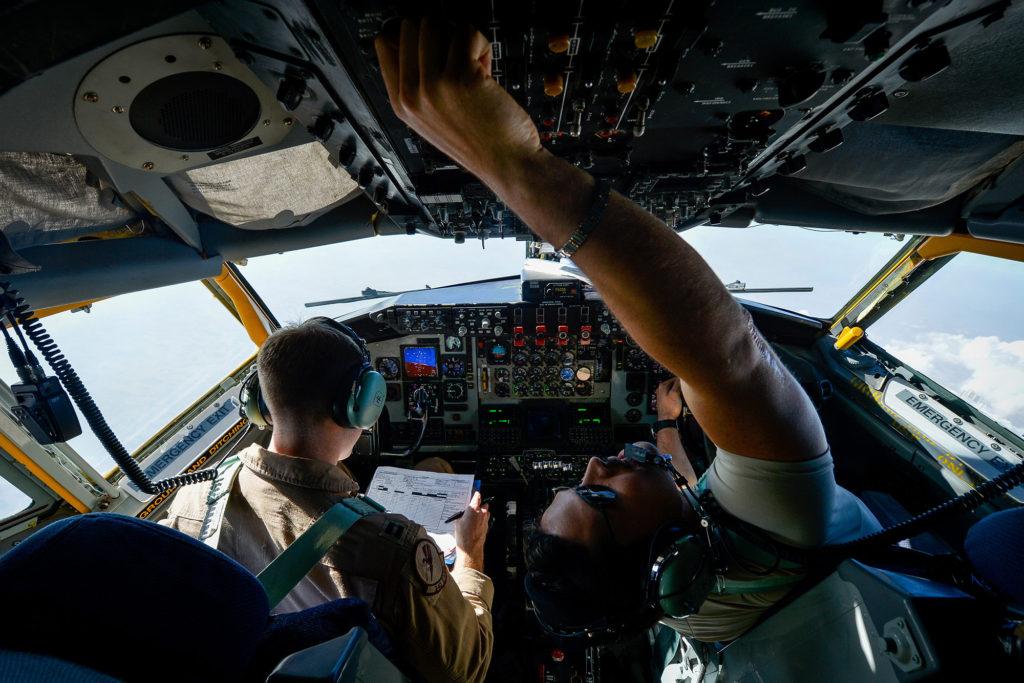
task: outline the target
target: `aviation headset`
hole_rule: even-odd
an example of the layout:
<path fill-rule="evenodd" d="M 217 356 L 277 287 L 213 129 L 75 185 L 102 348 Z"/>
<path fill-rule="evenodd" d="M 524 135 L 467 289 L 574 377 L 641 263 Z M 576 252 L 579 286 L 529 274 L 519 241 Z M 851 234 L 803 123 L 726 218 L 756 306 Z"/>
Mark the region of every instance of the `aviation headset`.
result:
<path fill-rule="evenodd" d="M 671 464 L 671 456 L 627 443 L 625 450 L 625 459 L 665 469 L 690 496 L 690 500 L 699 516 L 699 527 L 696 532 L 689 526 L 685 528 L 676 523 L 668 523 L 657 530 L 649 547 L 648 564 L 650 568 L 642 580 L 643 601 L 636 609 L 624 615 L 596 617 L 580 623 L 579 604 L 567 606 L 564 598 L 538 585 L 528 572 L 525 582 L 526 591 L 535 605 L 537 618 L 545 629 L 569 643 L 588 647 L 610 642 L 623 633 L 647 628 L 662 615 L 680 618 L 696 613 L 727 571 L 718 526 L 705 511 L 698 498 L 689 489 L 683 477 Z"/>
<path fill-rule="evenodd" d="M 371 367 L 369 353 L 364 340 L 349 327 L 333 319 L 321 316 L 313 319 L 317 323 L 336 330 L 353 340 L 360 350 L 361 360 L 346 372 L 332 402 L 331 413 L 334 421 L 342 428 L 366 429 L 375 424 L 383 409 L 386 392 L 386 383 L 382 376 Z M 259 428 L 264 428 L 272 424 L 270 412 L 260 390 L 258 374 L 255 369 L 244 382 L 240 391 L 240 415 Z"/>

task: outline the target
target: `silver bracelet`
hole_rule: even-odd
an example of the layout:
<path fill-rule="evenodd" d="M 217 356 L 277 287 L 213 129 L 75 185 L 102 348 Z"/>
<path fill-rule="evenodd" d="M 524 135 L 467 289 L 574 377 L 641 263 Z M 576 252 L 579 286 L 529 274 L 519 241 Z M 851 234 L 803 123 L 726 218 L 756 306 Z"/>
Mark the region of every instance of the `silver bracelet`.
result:
<path fill-rule="evenodd" d="M 584 218 L 569 239 L 557 253 L 559 257 L 567 258 L 572 256 L 587 240 L 602 218 L 609 202 L 611 186 L 605 179 L 597 180 L 595 195 Z"/>

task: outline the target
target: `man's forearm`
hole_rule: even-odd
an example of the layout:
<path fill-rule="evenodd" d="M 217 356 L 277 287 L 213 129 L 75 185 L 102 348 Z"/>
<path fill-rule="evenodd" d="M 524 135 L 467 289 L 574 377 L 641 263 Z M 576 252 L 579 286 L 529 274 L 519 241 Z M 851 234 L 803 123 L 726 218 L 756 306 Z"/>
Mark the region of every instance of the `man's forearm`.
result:
<path fill-rule="evenodd" d="M 696 474 L 682 443 L 678 428 L 663 428 L 658 431 L 656 436 L 657 446 L 660 451 L 671 455 L 673 465 L 691 487 L 697 483 Z"/>
<path fill-rule="evenodd" d="M 453 565 L 453 570 L 464 569 L 473 569 L 482 572 L 484 572 L 483 551 L 475 553 L 469 553 L 457 548 L 456 553 L 455 561 Z"/>
<path fill-rule="evenodd" d="M 772 459 L 805 459 L 818 454 L 826 447 L 823 432 L 806 397 L 752 325 L 748 314 L 738 305 L 700 255 L 660 220 L 614 192 L 604 215 L 593 234 L 572 259 L 592 279 L 602 298 L 641 347 L 682 380 L 687 402 L 714 442 L 734 452 Z M 596 187 L 593 177 L 542 149 L 511 164 L 509 160 L 481 165 L 478 173 L 499 197 L 542 238 L 558 247 L 566 242 L 584 215 Z M 735 429 L 742 421 L 746 430 Z"/>

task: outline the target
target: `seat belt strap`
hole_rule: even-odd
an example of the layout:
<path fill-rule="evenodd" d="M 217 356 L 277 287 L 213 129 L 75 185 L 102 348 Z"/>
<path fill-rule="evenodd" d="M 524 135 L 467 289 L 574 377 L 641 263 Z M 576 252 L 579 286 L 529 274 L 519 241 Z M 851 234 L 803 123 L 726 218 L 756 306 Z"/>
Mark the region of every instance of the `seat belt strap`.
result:
<path fill-rule="evenodd" d="M 296 585 L 314 568 L 341 537 L 360 519 L 368 515 L 386 512 L 385 508 L 368 497 L 360 496 L 343 499 L 330 508 L 311 526 L 265 568 L 257 576 L 266 591 L 271 609 L 277 606 Z"/>

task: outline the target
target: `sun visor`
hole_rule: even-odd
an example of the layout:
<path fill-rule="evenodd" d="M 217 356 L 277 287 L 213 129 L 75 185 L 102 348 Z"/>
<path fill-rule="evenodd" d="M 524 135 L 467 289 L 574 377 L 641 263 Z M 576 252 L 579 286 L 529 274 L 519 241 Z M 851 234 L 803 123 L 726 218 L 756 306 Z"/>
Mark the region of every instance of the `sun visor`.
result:
<path fill-rule="evenodd" d="M 56 243 L 116 228 L 131 233 L 138 218 L 134 211 L 120 203 L 114 191 L 100 182 L 82 163 L 72 156 L 42 153 L 0 152 L 0 228 L 11 250 Z M 0 254 L 0 266 L 9 260 Z"/>
<path fill-rule="evenodd" d="M 288 228 L 303 225 L 361 194 L 356 183 L 343 168 L 336 167 L 331 163 L 326 148 L 317 141 L 263 154 L 181 172 L 168 176 L 167 180 L 185 204 L 195 210 L 238 228 L 257 230 Z"/>

